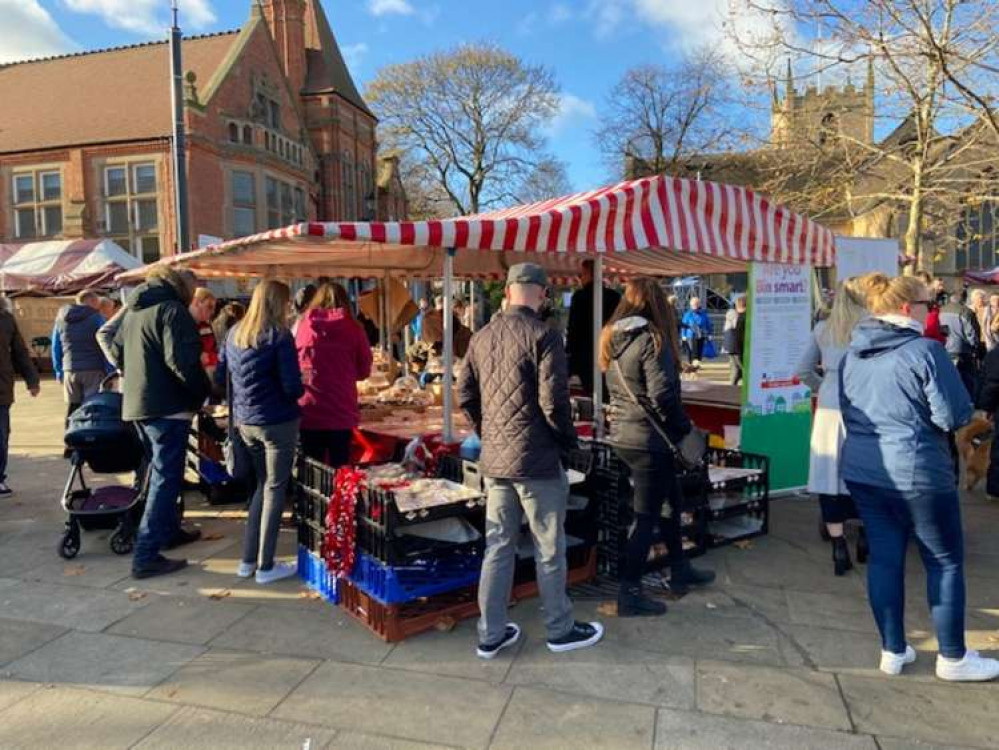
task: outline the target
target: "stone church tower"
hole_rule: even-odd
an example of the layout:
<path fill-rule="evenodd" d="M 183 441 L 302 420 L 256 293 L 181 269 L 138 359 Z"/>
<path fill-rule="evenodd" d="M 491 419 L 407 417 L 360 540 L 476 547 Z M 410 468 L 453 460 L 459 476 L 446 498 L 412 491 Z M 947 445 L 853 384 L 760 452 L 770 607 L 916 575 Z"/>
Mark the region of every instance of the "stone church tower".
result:
<path fill-rule="evenodd" d="M 774 88 L 771 116 L 771 146 L 784 149 L 798 145 L 823 145 L 831 138 L 842 136 L 850 141 L 871 144 L 874 138 L 874 75 L 873 64 L 869 62 L 866 81 L 863 89 L 857 89 L 849 80 L 844 87 L 828 86 L 820 90 L 815 86 L 809 86 L 802 92 L 796 91 L 790 59 L 788 61 L 783 100 Z"/>

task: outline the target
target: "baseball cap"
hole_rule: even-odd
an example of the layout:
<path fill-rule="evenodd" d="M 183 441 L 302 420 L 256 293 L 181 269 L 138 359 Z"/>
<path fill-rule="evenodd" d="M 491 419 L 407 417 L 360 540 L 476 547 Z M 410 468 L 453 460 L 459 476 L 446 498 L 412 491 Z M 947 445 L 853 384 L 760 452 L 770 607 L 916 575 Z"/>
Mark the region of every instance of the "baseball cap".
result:
<path fill-rule="evenodd" d="M 514 284 L 532 284 L 546 287 L 548 283 L 547 275 L 541 266 L 533 263 L 521 263 L 513 265 L 509 270 L 506 282 L 507 287 Z"/>

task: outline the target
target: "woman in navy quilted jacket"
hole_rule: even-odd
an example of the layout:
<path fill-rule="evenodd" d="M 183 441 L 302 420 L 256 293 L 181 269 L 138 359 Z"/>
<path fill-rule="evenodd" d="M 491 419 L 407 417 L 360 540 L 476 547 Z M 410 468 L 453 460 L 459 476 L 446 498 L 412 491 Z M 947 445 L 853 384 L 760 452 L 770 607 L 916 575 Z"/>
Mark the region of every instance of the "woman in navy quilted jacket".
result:
<path fill-rule="evenodd" d="M 245 578 L 255 574 L 256 582 L 263 585 L 296 574 L 295 563 L 275 563 L 274 556 L 286 492 L 295 458 L 300 418 L 298 400 L 303 394 L 302 379 L 294 342 L 288 327 L 291 297 L 289 288 L 281 282 L 266 280 L 256 287 L 246 317 L 229 332 L 216 372 L 216 383 L 225 385 L 227 375 L 231 380 L 230 417 L 235 423 L 252 459 L 257 486 L 250 505 L 239 576 Z"/>

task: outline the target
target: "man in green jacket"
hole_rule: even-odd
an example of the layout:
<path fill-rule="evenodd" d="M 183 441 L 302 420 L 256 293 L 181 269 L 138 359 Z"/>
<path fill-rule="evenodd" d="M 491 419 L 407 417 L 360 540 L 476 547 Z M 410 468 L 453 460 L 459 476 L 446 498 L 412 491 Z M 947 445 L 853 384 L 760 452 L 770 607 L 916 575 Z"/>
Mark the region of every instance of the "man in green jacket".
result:
<path fill-rule="evenodd" d="M 110 347 L 111 360 L 123 372 L 123 419 L 137 424 L 150 461 L 150 474 L 145 511 L 139 527 L 133 562 L 133 577 L 142 579 L 174 572 L 186 566 L 186 560 L 168 559 L 159 552 L 176 541 L 178 529 L 176 502 L 182 490 L 186 448 L 191 422 L 210 392 L 210 384 L 201 363 L 202 347 L 196 324 L 188 309 L 195 286 L 193 275 L 183 275 L 165 266 L 158 266 L 152 270 L 145 283 L 133 292 L 126 305 L 128 311 L 120 320 L 119 328 Z"/>
<path fill-rule="evenodd" d="M 10 428 L 10 408 L 14 401 L 14 385 L 17 374 L 25 380 L 28 390 L 32 397 L 37 397 L 40 391 L 39 375 L 33 363 L 29 352 L 19 331 L 15 318 L 7 308 L 8 301 L 4 299 L 0 309 L 0 497 L 11 496 L 13 492 L 6 482 Z"/>

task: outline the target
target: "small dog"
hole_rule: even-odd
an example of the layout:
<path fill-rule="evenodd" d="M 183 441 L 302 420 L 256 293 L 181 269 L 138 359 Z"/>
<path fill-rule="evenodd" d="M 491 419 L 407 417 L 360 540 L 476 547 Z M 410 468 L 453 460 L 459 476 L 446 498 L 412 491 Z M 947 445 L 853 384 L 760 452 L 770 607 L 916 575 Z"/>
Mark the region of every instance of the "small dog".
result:
<path fill-rule="evenodd" d="M 990 455 L 994 434 L 994 425 L 988 420 L 977 415 L 969 424 L 957 431 L 955 437 L 959 456 L 964 467 L 964 488 L 969 491 L 975 489 L 979 482 L 987 476 L 990 460 Z"/>

